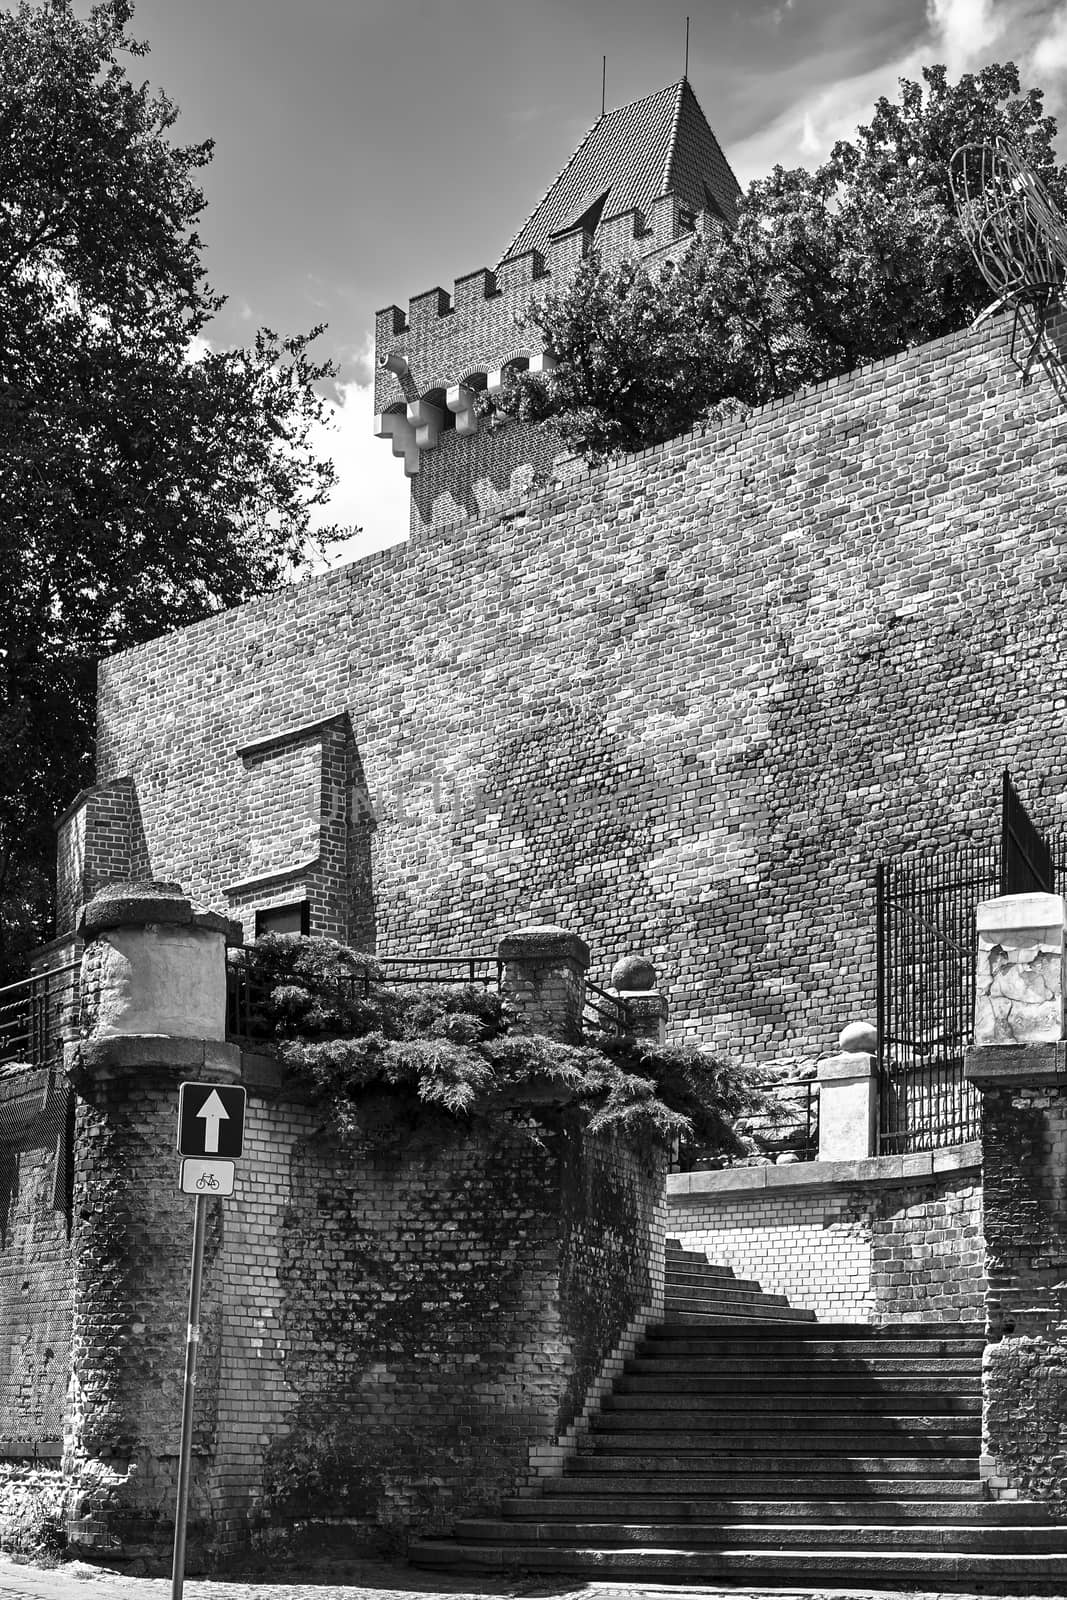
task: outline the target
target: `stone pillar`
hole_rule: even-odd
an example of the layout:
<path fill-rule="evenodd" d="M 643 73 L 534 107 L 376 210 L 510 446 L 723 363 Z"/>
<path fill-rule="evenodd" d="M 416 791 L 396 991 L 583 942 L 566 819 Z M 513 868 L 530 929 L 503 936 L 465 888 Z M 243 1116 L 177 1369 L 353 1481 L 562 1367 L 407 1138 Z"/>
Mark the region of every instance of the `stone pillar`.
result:
<path fill-rule="evenodd" d="M 1046 1501 L 1054 1512 L 1067 1518 L 1067 1480 L 1062 1463 L 1063 1374 L 1067 1367 L 1067 1049 L 1063 1041 L 1064 967 L 1064 902 L 1059 896 L 1041 894 L 1004 897 L 979 906 L 974 1046 L 966 1055 L 966 1075 L 981 1093 L 983 1160 L 983 1217 L 986 1252 L 986 1348 L 983 1370 L 983 1476 L 993 1494 L 1016 1493 Z"/>
<path fill-rule="evenodd" d="M 82 1039 L 66 1049 L 66 1069 L 76 1094 L 72 1246 L 73 1316 L 64 1459 L 76 1537 L 79 1521 L 107 1543 L 117 1539 L 130 1553 L 140 1544 L 158 1548 L 170 1539 L 177 1470 L 193 1202 L 179 1192 L 179 1158 L 175 1149 L 179 1082 L 186 1079 L 226 1082 L 240 1077 L 240 1051 L 225 1042 L 225 945 L 235 926 L 217 915 L 195 911 L 176 885 L 140 882 L 114 885 L 94 897 L 82 914 L 79 930 L 87 943 L 82 964 Z M 217 1201 L 209 1216 L 191 1509 L 193 1547 L 210 1522 L 202 1477 L 213 1443 L 218 1370 L 219 1290 L 210 1263 L 218 1248 L 220 1221 Z"/>
<path fill-rule="evenodd" d="M 1065 902 L 1059 895 L 1038 893 L 1007 896 L 980 903 L 977 909 L 978 940 L 974 1040 L 976 1046 L 1056 1042 L 1063 1037 L 1063 1010 L 1065 987 Z"/>
<path fill-rule="evenodd" d="M 554 925 L 524 928 L 506 935 L 498 942 L 498 957 L 502 964 L 501 987 L 516 1011 L 517 1031 L 528 1034 L 540 1033 L 563 1042 L 575 1043 L 581 1040 L 586 975 L 590 952 L 582 939 Z"/>
<path fill-rule="evenodd" d="M 875 1153 L 877 1130 L 877 1035 L 871 1023 L 849 1024 L 839 1035 L 839 1053 L 820 1062 L 818 1066 L 819 1098 L 819 1134 L 818 1157 L 819 1161 L 853 1161 L 866 1159 Z"/>
<path fill-rule="evenodd" d="M 667 998 L 658 989 L 655 969 L 652 963 L 639 954 L 620 958 L 612 969 L 610 986 L 626 1004 L 628 1015 L 628 1031 L 637 1039 L 660 1045 L 665 1044 L 668 1012 Z"/>

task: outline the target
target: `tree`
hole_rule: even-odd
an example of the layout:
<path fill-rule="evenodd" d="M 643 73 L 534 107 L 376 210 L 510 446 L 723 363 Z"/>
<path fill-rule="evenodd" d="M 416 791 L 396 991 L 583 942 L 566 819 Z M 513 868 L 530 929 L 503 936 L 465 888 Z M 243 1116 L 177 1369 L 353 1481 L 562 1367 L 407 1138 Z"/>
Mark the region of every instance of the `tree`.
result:
<path fill-rule="evenodd" d="M 593 461 L 672 437 L 725 403 L 757 404 L 964 326 L 992 299 L 958 224 L 949 184 L 950 157 L 961 144 L 1005 139 L 1021 153 L 1062 206 L 1067 198 L 1067 168 L 1058 168 L 1054 154 L 1055 119 L 1043 115 L 1040 90 L 1021 92 L 1017 68 L 1009 63 L 989 66 L 950 85 L 943 66 L 923 68 L 924 85 L 902 79 L 900 103 L 879 99 L 870 123 L 836 145 L 829 160 L 813 172 L 781 168 L 748 186 L 734 231 L 717 242 L 697 241 L 678 267 L 666 266 L 656 278 L 632 262 L 606 272 L 591 258 L 568 288 L 531 305 L 526 317 L 560 360 L 550 375 L 517 374 L 500 404 L 529 421 L 551 420 L 567 444 Z"/>
<path fill-rule="evenodd" d="M 333 465 L 316 459 L 311 432 L 327 411 L 316 387 L 334 371 L 308 353 L 321 328 L 291 339 L 263 329 L 248 350 L 214 351 L 203 332 L 224 301 L 206 283 L 196 225 L 205 203 L 196 176 L 211 160 L 211 142 L 182 147 L 170 141 L 177 113 L 167 98 L 131 81 L 126 65 L 147 52 L 128 32 L 130 0 L 101 0 L 79 21 L 70 0 L 21 1 L 17 11 L 0 14 L 0 638 L 0 971 L 11 975 L 20 951 L 47 932 L 53 817 L 90 778 L 95 662 L 101 656 L 234 604 L 277 583 L 307 549 L 312 509 L 326 502 L 333 482 Z"/>

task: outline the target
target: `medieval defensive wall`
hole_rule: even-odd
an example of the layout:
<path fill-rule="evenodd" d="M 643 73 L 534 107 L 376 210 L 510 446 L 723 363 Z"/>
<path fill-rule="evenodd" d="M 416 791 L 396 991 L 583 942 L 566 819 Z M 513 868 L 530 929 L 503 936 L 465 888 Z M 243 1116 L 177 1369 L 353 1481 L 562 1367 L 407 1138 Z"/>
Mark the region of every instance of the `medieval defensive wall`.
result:
<path fill-rule="evenodd" d="M 671 999 L 672 1031 L 756 1060 L 817 1054 L 874 1002 L 874 866 L 881 857 L 993 834 L 998 772 L 1006 765 L 1024 776 L 1028 803 L 1042 826 L 1059 823 L 1067 784 L 1067 667 L 1063 652 L 1066 430 L 1055 351 L 1024 388 L 1009 354 L 1010 316 L 958 333 L 511 503 L 490 517 L 461 521 L 108 660 L 101 667 L 97 801 L 124 793 L 130 858 L 254 930 L 257 909 L 308 901 L 311 931 L 354 937 L 386 954 L 492 950 L 501 930 L 523 923 L 555 922 L 581 933 L 595 952 L 646 951 Z M 97 873 L 83 814 L 79 849 L 69 850 L 60 898 L 71 907 L 116 870 Z"/>

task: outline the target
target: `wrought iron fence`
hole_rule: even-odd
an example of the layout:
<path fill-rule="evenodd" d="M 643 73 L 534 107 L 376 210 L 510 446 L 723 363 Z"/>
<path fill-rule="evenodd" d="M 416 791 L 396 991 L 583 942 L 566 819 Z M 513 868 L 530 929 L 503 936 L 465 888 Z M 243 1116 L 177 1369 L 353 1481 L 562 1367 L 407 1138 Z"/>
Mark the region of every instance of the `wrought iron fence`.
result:
<path fill-rule="evenodd" d="M 63 1039 L 72 1027 L 76 1016 L 78 999 L 79 963 L 70 963 L 0 989 L 0 1065 L 15 1062 L 44 1067 L 58 1061 Z"/>
<path fill-rule="evenodd" d="M 979 902 L 1002 893 L 1002 852 L 994 845 L 961 845 L 934 856 L 905 858 L 879 865 L 877 876 L 877 968 L 879 1063 L 878 1149 L 884 1155 L 942 1148 L 980 1136 L 979 1097 L 964 1076 L 964 1054 L 972 1035 L 976 952 L 976 909 Z M 1047 867 L 1061 883 L 1067 862 L 1067 839 L 1055 836 L 1047 847 Z"/>

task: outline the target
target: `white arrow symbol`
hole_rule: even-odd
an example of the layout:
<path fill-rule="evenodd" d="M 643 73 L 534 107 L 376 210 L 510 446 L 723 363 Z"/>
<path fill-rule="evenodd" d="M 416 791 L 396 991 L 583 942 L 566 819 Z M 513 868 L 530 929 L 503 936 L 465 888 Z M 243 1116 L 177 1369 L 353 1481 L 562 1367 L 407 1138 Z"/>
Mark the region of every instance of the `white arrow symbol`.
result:
<path fill-rule="evenodd" d="M 219 1125 L 222 1120 L 229 1120 L 229 1115 L 217 1092 L 213 1090 L 196 1115 L 205 1120 L 204 1143 L 204 1154 L 217 1154 L 219 1147 Z"/>

